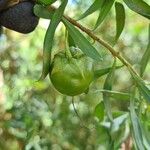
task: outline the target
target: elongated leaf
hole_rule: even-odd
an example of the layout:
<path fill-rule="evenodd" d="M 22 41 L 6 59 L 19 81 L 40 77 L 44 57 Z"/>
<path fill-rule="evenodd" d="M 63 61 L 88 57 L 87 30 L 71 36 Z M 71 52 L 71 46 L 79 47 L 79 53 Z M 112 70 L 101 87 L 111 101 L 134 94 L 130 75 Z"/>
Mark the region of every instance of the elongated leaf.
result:
<path fill-rule="evenodd" d="M 51 52 L 53 44 L 53 40 L 55 32 L 56 29 L 59 23 L 60 22 L 63 15 L 64 10 L 67 4 L 68 0 L 63 0 L 63 1 L 59 8 L 57 9 L 52 17 L 51 21 L 46 33 L 44 41 L 43 56 L 43 69 L 42 74 L 40 78 L 41 80 L 45 78 L 49 72 L 50 68 L 51 58 Z"/>
<path fill-rule="evenodd" d="M 126 93 L 115 91 L 104 90 L 101 92 L 105 93 L 109 93 L 109 96 L 115 99 L 120 100 L 124 100 L 128 101 L 130 98 L 130 97 L 129 93 Z"/>
<path fill-rule="evenodd" d="M 70 35 L 69 33 L 68 36 L 68 41 L 69 47 L 73 47 L 71 46 L 76 47 L 75 43 L 71 36 Z"/>
<path fill-rule="evenodd" d="M 112 86 L 114 81 L 114 75 L 116 64 L 116 59 L 115 59 L 111 70 L 107 77 L 106 78 L 104 85 L 104 90 L 112 90 Z M 111 111 L 110 96 L 108 93 L 103 93 L 103 99 L 105 107 L 108 117 L 111 122 L 113 122 L 112 112 Z"/>
<path fill-rule="evenodd" d="M 94 115 L 100 120 L 98 121 L 103 121 L 104 117 L 104 106 L 103 102 L 101 102 L 97 105 L 96 106 L 94 111 Z"/>
<path fill-rule="evenodd" d="M 80 20 L 86 17 L 99 9 L 101 9 L 102 6 L 104 2 L 104 0 L 95 0 L 91 6 L 80 16 L 79 20 Z"/>
<path fill-rule="evenodd" d="M 97 79 L 102 76 L 107 74 L 108 73 L 109 73 L 112 68 L 113 67 L 109 67 L 107 68 L 96 70 L 94 70 L 94 79 Z M 119 69 L 124 66 L 117 66 L 116 69 Z"/>
<path fill-rule="evenodd" d="M 150 104 L 150 89 L 148 89 L 148 88 L 145 84 L 143 80 L 136 75 L 131 71 L 130 72 L 134 80 L 135 81 L 138 88 L 140 92 L 143 96 L 145 100 L 147 100 Z"/>
<path fill-rule="evenodd" d="M 84 53 L 88 56 L 94 59 L 94 60 L 101 61 L 102 59 L 100 55 L 97 51 L 87 39 L 81 34 L 79 30 L 78 30 L 70 23 L 64 18 L 63 19 L 62 18 L 63 22 L 65 25 L 70 35 L 74 41 L 75 43 L 83 52 Z"/>
<path fill-rule="evenodd" d="M 143 143 L 142 132 L 140 127 L 140 123 L 135 111 L 134 105 L 134 101 L 135 91 L 132 91 L 132 93 L 130 99 L 130 117 L 132 125 L 133 130 L 131 131 L 133 131 L 133 135 L 135 140 L 136 146 L 139 150 L 145 150 Z"/>
<path fill-rule="evenodd" d="M 54 10 L 48 11 L 47 8 L 46 10 L 44 6 L 37 4 L 34 6 L 34 14 L 40 18 L 49 19 L 51 19 L 54 14 Z"/>
<path fill-rule="evenodd" d="M 124 1 L 129 8 L 135 12 L 149 19 L 150 19 L 150 7 L 147 3 L 142 0 L 124 0 Z"/>
<path fill-rule="evenodd" d="M 114 119 L 111 127 L 111 132 L 115 132 L 119 130 L 121 125 L 123 124 L 128 117 L 129 115 L 126 113 Z"/>
<path fill-rule="evenodd" d="M 95 30 L 103 21 L 111 9 L 112 6 L 114 2 L 114 0 L 108 0 L 103 3 L 103 7 L 101 8 L 99 16 L 95 25 L 95 29 L 94 27 Z"/>
<path fill-rule="evenodd" d="M 116 30 L 115 43 L 116 43 L 120 36 L 124 28 L 125 22 L 125 11 L 124 7 L 121 3 L 117 2 L 115 2 L 115 6 L 116 16 Z"/>
<path fill-rule="evenodd" d="M 45 0 L 47 1 L 43 0 L 37 0 L 37 4 L 38 3 L 45 5 L 50 5 L 58 0 Z"/>
<path fill-rule="evenodd" d="M 149 37 L 148 42 L 149 40 L 147 48 L 143 56 L 142 57 L 140 64 L 140 73 L 142 77 L 145 70 L 149 60 L 150 60 L 150 24 L 149 26 L 149 34 L 148 39 Z"/>

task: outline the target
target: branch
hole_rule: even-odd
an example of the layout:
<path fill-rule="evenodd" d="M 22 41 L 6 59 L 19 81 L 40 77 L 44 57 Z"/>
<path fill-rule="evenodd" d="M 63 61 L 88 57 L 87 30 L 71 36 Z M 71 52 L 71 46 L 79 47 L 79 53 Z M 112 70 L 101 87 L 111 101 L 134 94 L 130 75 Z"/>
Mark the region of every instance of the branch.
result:
<path fill-rule="evenodd" d="M 113 56 L 118 58 L 125 66 L 137 75 L 138 75 L 136 71 L 134 70 L 132 66 L 125 58 L 121 56 L 119 52 L 118 52 L 109 44 L 97 36 L 90 30 L 87 28 L 83 26 L 75 20 L 65 15 L 62 16 L 72 24 L 77 27 L 84 32 L 94 40 L 96 41 L 105 47 Z M 47 9 L 50 11 L 55 10 L 57 9 L 53 6 L 48 6 Z"/>

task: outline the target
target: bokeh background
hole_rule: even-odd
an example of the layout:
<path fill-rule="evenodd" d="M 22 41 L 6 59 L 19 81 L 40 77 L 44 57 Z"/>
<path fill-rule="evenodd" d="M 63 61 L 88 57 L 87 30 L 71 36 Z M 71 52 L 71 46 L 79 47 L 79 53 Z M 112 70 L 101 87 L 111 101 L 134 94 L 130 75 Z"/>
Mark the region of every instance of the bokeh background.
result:
<path fill-rule="evenodd" d="M 24 149 L 29 150 L 103 150 L 107 149 L 106 146 L 109 141 L 107 131 L 99 125 L 99 120 L 94 115 L 95 106 L 102 100 L 102 93 L 99 92 L 102 89 L 105 77 L 104 76 L 93 82 L 91 86 L 88 94 L 83 94 L 79 96 L 75 97 L 74 101 L 76 109 L 80 117 L 76 114 L 72 104 L 71 97 L 64 96 L 55 90 L 48 77 L 44 81 L 36 82 L 40 78 L 42 67 L 42 54 L 44 38 L 49 21 L 41 19 L 38 26 L 35 31 L 27 35 L 24 35 L 5 29 L 3 33 L 0 37 L 0 150 L 20 150 Z M 123 56 L 138 70 L 140 60 L 148 42 L 148 20 L 126 8 L 126 23 L 125 28 L 115 48 L 122 53 Z M 101 26 L 94 33 L 110 43 L 113 42 L 115 34 L 115 13 L 113 8 Z M 124 67 L 115 72 L 115 83 L 113 87 L 113 90 L 128 92 L 131 85 L 131 78 L 126 68 Z M 66 13 L 75 18 L 77 18 L 90 5 L 91 1 L 70 1 L 66 11 Z M 53 54 L 57 53 L 65 48 L 65 32 L 64 27 L 61 23 L 57 30 L 55 37 L 53 49 Z M 96 69 L 108 67 L 112 65 L 113 60 L 109 52 L 100 45 L 94 42 L 95 46 L 102 55 L 104 59 L 103 61 L 95 64 Z M 128 111 L 128 101 L 124 101 L 120 99 L 112 99 L 112 109 L 119 112 L 124 111 Z M 87 27 L 91 29 L 95 22 L 98 13 L 97 12 L 80 22 Z M 148 65 L 144 77 L 145 80 L 149 81 L 150 77 L 149 73 L 150 69 L 150 65 Z M 117 62 L 119 66 L 121 64 Z"/>

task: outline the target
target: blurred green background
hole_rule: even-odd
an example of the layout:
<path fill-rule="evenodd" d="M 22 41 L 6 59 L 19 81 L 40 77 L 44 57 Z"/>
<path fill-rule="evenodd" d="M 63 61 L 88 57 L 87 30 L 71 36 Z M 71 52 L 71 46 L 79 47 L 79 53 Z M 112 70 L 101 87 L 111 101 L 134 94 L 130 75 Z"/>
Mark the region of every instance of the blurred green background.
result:
<path fill-rule="evenodd" d="M 24 35 L 5 29 L 0 38 L 0 150 L 19 150 L 24 149 L 29 150 L 105 150 L 109 138 L 106 130 L 99 125 L 99 120 L 94 115 L 95 106 L 102 100 L 102 96 L 99 90 L 101 90 L 104 82 L 105 76 L 100 78 L 91 84 L 89 93 L 75 97 L 74 103 L 80 117 L 78 117 L 73 108 L 71 97 L 64 96 L 55 90 L 48 77 L 43 82 L 35 82 L 40 78 L 42 67 L 42 51 L 44 38 L 47 26 L 49 21 L 41 20 L 36 30 L 28 35 Z M 148 25 L 149 21 L 137 14 L 126 8 L 126 25 L 123 33 L 115 48 L 120 51 L 125 58 L 138 70 L 140 60 L 148 42 Z M 114 8 L 113 8 L 99 29 L 95 30 L 95 34 L 101 37 L 110 43 L 113 41 L 115 34 L 115 17 Z M 113 90 L 128 92 L 131 82 L 130 76 L 126 68 L 124 67 L 116 71 L 115 76 L 115 83 L 113 87 Z M 64 39 L 65 35 L 64 25 L 60 24 L 56 34 L 53 49 L 54 54 L 64 49 L 65 45 Z M 89 5 L 89 1 L 81 2 L 79 0 L 77 5 L 71 3 L 66 13 L 73 17 L 77 18 Z M 101 63 L 95 63 L 95 68 L 104 68 L 112 65 L 112 58 L 109 52 L 95 42 L 94 44 L 102 55 L 104 59 Z M 128 111 L 128 101 L 124 101 L 120 99 L 112 99 L 113 111 Z M 97 13 L 94 14 L 80 22 L 90 29 L 96 20 Z M 144 76 L 144 80 L 150 80 L 150 65 L 148 65 Z"/>

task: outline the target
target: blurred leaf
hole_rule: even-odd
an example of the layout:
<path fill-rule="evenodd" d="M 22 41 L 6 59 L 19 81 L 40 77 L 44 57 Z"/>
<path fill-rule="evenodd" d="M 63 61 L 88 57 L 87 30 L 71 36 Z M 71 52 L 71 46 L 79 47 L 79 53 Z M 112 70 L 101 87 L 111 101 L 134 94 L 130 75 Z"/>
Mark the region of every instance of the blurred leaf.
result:
<path fill-rule="evenodd" d="M 101 9 L 100 13 L 94 28 L 95 29 L 101 24 L 111 9 L 112 5 L 113 7 L 114 0 L 106 0 L 108 1 L 104 1 L 103 6 Z"/>
<path fill-rule="evenodd" d="M 94 115 L 100 120 L 98 121 L 102 121 L 104 118 L 104 105 L 102 101 L 97 105 L 96 106 L 94 111 Z"/>
<path fill-rule="evenodd" d="M 53 44 L 53 40 L 55 32 L 56 29 L 59 23 L 60 22 L 64 12 L 65 8 L 67 4 L 68 0 L 63 0 L 62 4 L 60 6 L 55 12 L 50 22 L 50 24 L 47 30 L 44 41 L 43 56 L 43 69 L 42 74 L 40 78 L 41 80 L 45 78 L 49 72 L 50 68 L 51 58 L 51 52 Z"/>
<path fill-rule="evenodd" d="M 37 0 L 37 4 L 38 3 L 45 5 L 50 5 L 58 0 Z"/>
<path fill-rule="evenodd" d="M 123 5 L 119 2 L 115 2 L 115 6 L 116 16 L 116 30 L 115 43 L 116 43 L 120 36 L 124 28 L 125 22 L 125 10 Z"/>
<path fill-rule="evenodd" d="M 149 19 L 150 19 L 150 7 L 147 3 L 142 0 L 124 0 L 124 1 L 129 8 L 139 14 Z"/>
<path fill-rule="evenodd" d="M 68 36 L 68 41 L 69 47 L 73 47 L 71 46 L 76 47 L 75 43 L 71 36 L 70 35 L 69 33 Z"/>
<path fill-rule="evenodd" d="M 91 6 L 80 16 L 79 20 L 80 20 L 86 17 L 99 9 L 101 9 L 102 6 L 104 2 L 104 0 L 95 0 Z"/>
<path fill-rule="evenodd" d="M 64 18 L 63 17 L 63 22 L 65 25 L 70 35 L 74 41 L 75 43 L 83 52 L 84 53 L 88 56 L 94 59 L 94 60 L 101 61 L 102 59 L 100 55 L 97 51 L 87 39 L 88 38 L 86 38 L 82 35 L 78 29 L 77 29 L 70 23 Z"/>
<path fill-rule="evenodd" d="M 143 80 L 136 75 L 131 71 L 130 72 L 140 92 L 143 96 L 145 100 L 148 100 L 146 101 L 150 102 L 150 90 L 145 84 Z"/>
<path fill-rule="evenodd" d="M 94 78 L 95 80 L 102 76 L 107 74 L 108 73 L 109 73 L 112 68 L 113 67 L 109 67 L 107 68 L 96 70 L 94 70 Z M 116 69 L 119 69 L 124 66 L 116 66 Z"/>
<path fill-rule="evenodd" d="M 139 150 L 145 150 L 145 148 L 143 144 L 142 133 L 140 126 L 140 123 L 135 111 L 134 104 L 135 90 L 134 88 L 134 91 L 132 91 L 130 99 L 130 116 L 133 130 L 132 130 L 134 138 L 136 145 Z"/>
<path fill-rule="evenodd" d="M 150 58 L 150 23 L 149 25 L 149 32 L 148 41 L 148 45 L 146 50 L 142 57 L 140 64 L 141 65 L 140 68 L 140 73 L 142 77 L 147 65 Z"/>
<path fill-rule="evenodd" d="M 44 6 L 36 4 L 34 7 L 34 14 L 40 18 L 49 19 L 51 19 L 53 16 L 55 11 L 54 10 L 48 11 L 47 8 L 46 10 Z"/>
<path fill-rule="evenodd" d="M 130 99 L 130 95 L 127 93 L 120 92 L 116 91 L 102 90 L 101 91 L 101 92 L 106 93 L 108 93 L 110 97 L 111 97 L 118 100 L 124 100 L 128 101 Z"/>
<path fill-rule="evenodd" d="M 104 90 L 110 90 L 111 91 L 112 90 L 112 86 L 114 81 L 114 75 L 116 64 L 116 60 L 115 58 L 112 68 L 106 78 L 104 85 Z M 113 122 L 112 112 L 111 111 L 110 96 L 108 93 L 103 93 L 103 99 L 105 107 L 108 117 L 110 120 L 111 121 Z"/>
<path fill-rule="evenodd" d="M 111 132 L 115 132 L 118 131 L 120 127 L 125 121 L 128 117 L 128 116 L 127 112 L 126 114 L 124 114 L 114 119 L 111 127 Z"/>

